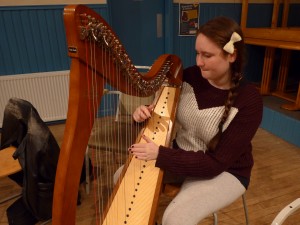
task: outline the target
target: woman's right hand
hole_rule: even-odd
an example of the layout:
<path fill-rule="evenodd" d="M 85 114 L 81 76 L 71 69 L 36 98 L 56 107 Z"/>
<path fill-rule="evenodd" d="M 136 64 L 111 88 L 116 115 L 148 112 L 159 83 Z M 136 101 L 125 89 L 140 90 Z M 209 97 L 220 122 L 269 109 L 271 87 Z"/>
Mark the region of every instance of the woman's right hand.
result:
<path fill-rule="evenodd" d="M 133 119 L 137 122 L 142 122 L 151 117 L 151 112 L 152 112 L 154 108 L 154 104 L 152 104 L 148 106 L 143 105 L 139 106 L 134 112 L 133 115 Z"/>

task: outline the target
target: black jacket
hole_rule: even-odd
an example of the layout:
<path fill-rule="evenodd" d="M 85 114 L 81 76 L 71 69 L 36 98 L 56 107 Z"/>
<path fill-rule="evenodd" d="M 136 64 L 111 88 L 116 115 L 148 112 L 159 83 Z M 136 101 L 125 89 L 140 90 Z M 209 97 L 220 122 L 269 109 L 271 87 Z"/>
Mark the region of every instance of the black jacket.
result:
<path fill-rule="evenodd" d="M 19 182 L 23 188 L 22 189 L 22 199 L 27 208 L 35 218 L 41 221 L 51 218 L 52 214 L 52 206 L 54 183 L 60 148 L 50 130 L 40 117 L 36 109 L 27 101 L 15 98 L 11 98 L 5 108 L 4 114 L 1 138 L 1 149 L 11 146 L 18 147 L 12 157 L 19 160 L 22 170 L 23 181 Z"/>

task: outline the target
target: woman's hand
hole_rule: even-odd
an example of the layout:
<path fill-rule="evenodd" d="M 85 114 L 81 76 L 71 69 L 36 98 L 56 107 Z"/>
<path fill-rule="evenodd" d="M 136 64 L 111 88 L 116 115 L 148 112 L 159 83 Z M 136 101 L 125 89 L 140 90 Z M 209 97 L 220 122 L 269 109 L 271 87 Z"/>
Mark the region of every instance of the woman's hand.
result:
<path fill-rule="evenodd" d="M 133 115 L 133 119 L 137 122 L 142 122 L 151 117 L 151 113 L 154 108 L 154 104 L 152 104 L 148 106 L 143 105 L 139 106 L 134 112 Z"/>
<path fill-rule="evenodd" d="M 157 159 L 158 154 L 159 150 L 159 146 L 154 143 L 150 138 L 144 135 L 141 137 L 147 142 L 145 143 L 137 143 L 132 145 L 128 150 L 130 152 L 138 159 L 143 160 L 153 160 Z"/>

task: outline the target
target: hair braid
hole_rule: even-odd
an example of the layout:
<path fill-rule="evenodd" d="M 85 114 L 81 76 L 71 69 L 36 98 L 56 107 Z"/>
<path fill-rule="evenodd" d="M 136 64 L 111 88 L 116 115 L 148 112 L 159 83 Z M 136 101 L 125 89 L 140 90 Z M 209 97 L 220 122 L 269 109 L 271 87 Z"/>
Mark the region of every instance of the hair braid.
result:
<path fill-rule="evenodd" d="M 229 92 L 226 100 L 224 106 L 225 109 L 221 119 L 218 126 L 218 131 L 216 135 L 211 139 L 208 145 L 208 150 L 211 151 L 215 151 L 215 149 L 219 141 L 223 131 L 223 127 L 229 115 L 230 110 L 232 106 L 237 95 L 237 88 L 239 87 L 240 81 L 242 78 L 242 77 L 241 73 L 234 73 L 232 76 L 232 86 L 229 90 Z"/>
<path fill-rule="evenodd" d="M 208 150 L 215 151 L 217 145 L 219 141 L 223 131 L 223 127 L 229 115 L 231 107 L 233 106 L 235 99 L 237 95 L 237 88 L 239 87 L 240 81 L 242 77 L 241 73 L 246 62 L 246 51 L 244 41 L 243 33 L 239 25 L 235 21 L 231 19 L 226 17 L 221 16 L 215 18 L 200 26 L 198 30 L 197 35 L 202 34 L 209 38 L 212 41 L 221 49 L 227 44 L 231 37 L 234 32 L 238 33 L 241 37 L 240 41 L 234 43 L 234 47 L 236 51 L 236 60 L 230 65 L 231 77 L 231 87 L 228 94 L 227 98 L 224 104 L 224 112 L 218 126 L 218 131 L 216 135 L 212 138 L 208 145 Z M 225 55 L 230 54 L 224 50 L 222 51 Z"/>

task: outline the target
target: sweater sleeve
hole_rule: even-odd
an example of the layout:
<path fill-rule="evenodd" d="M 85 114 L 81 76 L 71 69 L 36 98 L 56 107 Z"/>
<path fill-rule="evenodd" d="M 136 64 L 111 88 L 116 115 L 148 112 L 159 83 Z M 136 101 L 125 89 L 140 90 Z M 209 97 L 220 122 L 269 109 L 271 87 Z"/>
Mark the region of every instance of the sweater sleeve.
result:
<path fill-rule="evenodd" d="M 177 149 L 160 146 L 158 157 L 156 161 L 156 166 L 164 170 L 167 170 L 172 173 L 180 175 L 209 178 L 217 175 L 224 171 L 228 171 L 245 177 L 250 177 L 250 171 L 253 165 L 252 150 L 251 141 L 255 134 L 261 122 L 263 105 L 260 94 L 253 88 L 247 88 L 243 90 L 237 102 L 239 111 L 228 127 L 223 133 L 219 142 L 214 152 L 206 151 L 187 151 L 183 149 Z"/>

